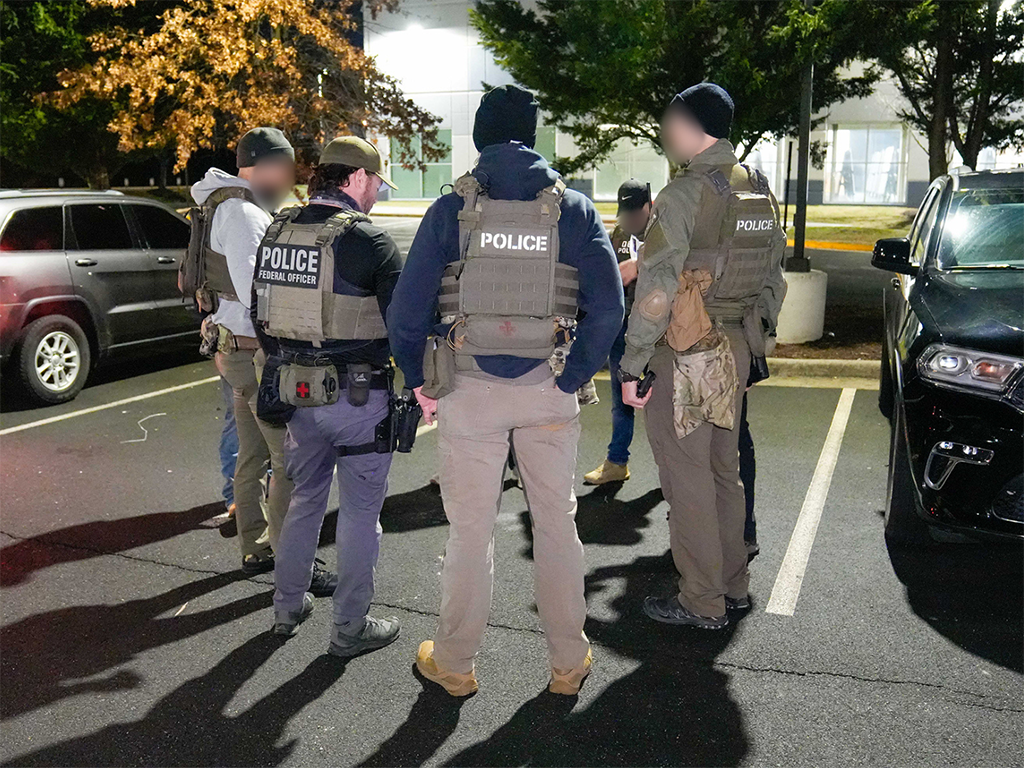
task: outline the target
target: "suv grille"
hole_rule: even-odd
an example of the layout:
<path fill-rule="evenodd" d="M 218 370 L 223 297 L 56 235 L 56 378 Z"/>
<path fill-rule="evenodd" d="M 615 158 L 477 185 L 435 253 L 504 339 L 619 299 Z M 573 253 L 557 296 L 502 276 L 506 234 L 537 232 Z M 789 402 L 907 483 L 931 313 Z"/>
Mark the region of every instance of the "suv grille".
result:
<path fill-rule="evenodd" d="M 1012 479 L 1002 488 L 993 501 L 991 511 L 994 516 L 1003 520 L 1024 524 L 1024 475 L 1020 475 Z"/>

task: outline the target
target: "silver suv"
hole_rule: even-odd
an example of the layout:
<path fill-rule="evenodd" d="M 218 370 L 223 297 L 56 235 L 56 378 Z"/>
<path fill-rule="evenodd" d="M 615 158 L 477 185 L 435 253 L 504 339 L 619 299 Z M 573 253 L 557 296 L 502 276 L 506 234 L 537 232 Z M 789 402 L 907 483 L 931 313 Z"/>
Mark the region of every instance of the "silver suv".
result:
<path fill-rule="evenodd" d="M 0 191 L 0 360 L 7 374 L 16 372 L 27 393 L 38 402 L 53 404 L 72 400 L 83 387 L 92 364 L 113 352 L 196 333 L 199 317 L 187 306 L 177 288 L 177 270 L 189 239 L 188 220 L 163 204 L 112 192 L 41 190 L 37 191 Z"/>

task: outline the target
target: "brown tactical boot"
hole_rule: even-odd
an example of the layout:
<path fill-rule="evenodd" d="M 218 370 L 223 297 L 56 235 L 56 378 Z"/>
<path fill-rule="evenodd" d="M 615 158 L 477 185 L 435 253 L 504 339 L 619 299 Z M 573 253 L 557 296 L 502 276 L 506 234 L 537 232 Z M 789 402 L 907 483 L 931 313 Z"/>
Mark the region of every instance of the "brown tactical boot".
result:
<path fill-rule="evenodd" d="M 421 643 L 418 650 L 416 662 L 417 670 L 427 679 L 441 686 L 451 695 L 457 697 L 464 697 L 475 693 L 478 689 L 478 685 L 474 671 L 466 674 L 451 672 L 442 669 L 433 658 L 434 642 L 429 640 Z"/>
<path fill-rule="evenodd" d="M 588 485 L 599 485 L 614 482 L 622 482 L 630 479 L 630 473 L 627 465 L 622 465 L 611 462 L 606 459 L 598 468 L 584 475 L 584 483 Z"/>

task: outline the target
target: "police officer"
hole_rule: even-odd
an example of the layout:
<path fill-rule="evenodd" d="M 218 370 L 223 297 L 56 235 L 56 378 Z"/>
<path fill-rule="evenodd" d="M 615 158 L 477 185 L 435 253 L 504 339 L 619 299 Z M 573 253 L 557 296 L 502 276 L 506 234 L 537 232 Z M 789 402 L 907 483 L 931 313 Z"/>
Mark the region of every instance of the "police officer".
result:
<path fill-rule="evenodd" d="M 486 92 L 476 113 L 473 138 L 481 157 L 473 171 L 456 181 L 455 191 L 439 198 L 425 214 L 410 251 L 388 318 L 394 355 L 430 424 L 436 411 L 439 426 L 440 486 L 450 530 L 443 563 L 440 620 L 434 639 L 421 643 L 416 661 L 419 672 L 457 697 L 477 691 L 474 663 L 488 621 L 493 583 L 493 530 L 499 510 L 505 462 L 512 444 L 534 529 L 535 597 L 551 660 L 550 691 L 563 694 L 576 694 L 591 665 L 590 645 L 583 631 L 585 616 L 583 548 L 576 531 L 574 481 L 580 423 L 576 390 L 602 366 L 622 322 L 622 291 L 611 242 L 591 201 L 569 189 L 534 149 L 538 105 L 532 93 L 511 84 Z M 564 334 L 555 332 L 573 324 L 579 308 L 586 312 L 558 380 L 546 362 Z"/>
<path fill-rule="evenodd" d="M 620 186 L 618 193 L 617 225 L 610 237 L 618 260 L 621 279 L 624 287 L 627 319 L 634 299 L 638 251 L 649 220 L 652 205 L 650 184 L 636 179 L 629 179 Z M 591 485 L 599 485 L 611 482 L 621 482 L 629 479 L 628 458 L 634 430 L 634 408 L 622 403 L 621 384 L 618 378 L 619 363 L 625 350 L 625 336 L 628 323 L 624 322 L 620 333 L 613 344 L 609 357 L 612 397 L 612 436 L 605 461 L 596 469 L 584 475 L 584 483 Z"/>
<path fill-rule="evenodd" d="M 774 330 L 785 289 L 781 266 L 785 243 L 776 203 L 763 176 L 740 165 L 728 140 L 734 102 L 720 86 L 704 82 L 680 93 L 670 103 L 662 122 L 662 142 L 669 159 L 686 166 L 657 197 L 640 261 L 635 304 L 631 313 L 621 367 L 624 403 L 645 408 L 647 431 L 670 512 L 671 550 L 680 575 L 679 594 L 664 598 L 648 597 L 643 608 L 649 617 L 661 622 L 717 629 L 728 625 L 728 610 L 749 608 L 747 558 L 744 542 L 744 492 L 739 476 L 737 439 L 740 410 L 752 356 L 764 357 L 766 336 Z M 647 368 L 657 376 L 650 392 L 638 398 L 638 383 Z"/>
<path fill-rule="evenodd" d="M 392 185 L 376 147 L 358 137 L 336 138 L 325 147 L 309 183 L 310 204 L 285 210 L 275 218 L 260 246 L 256 264 L 254 318 L 269 355 L 261 393 L 275 389 L 287 419 L 286 464 L 295 489 L 281 534 L 275 571 L 274 633 L 290 636 L 313 609 L 309 589 L 320 532 L 336 467 L 340 494 L 336 538 L 338 582 L 333 595 L 334 628 L 328 653 L 346 657 L 383 647 L 399 636 L 398 621 L 368 617 L 381 536 L 379 521 L 391 462 L 390 417 L 392 376 L 385 317 L 402 266 L 398 247 L 386 231 L 371 224 L 368 216 L 382 184 Z"/>
<path fill-rule="evenodd" d="M 197 301 L 201 308 L 211 313 L 204 322 L 204 334 L 211 334 L 217 368 L 231 388 L 238 447 L 233 472 L 233 500 L 244 573 L 252 575 L 274 570 L 274 551 L 289 502 L 291 485 L 285 474 L 283 447 L 285 430 L 256 418 L 257 369 L 261 361 L 249 310 L 250 293 L 257 248 L 271 220 L 271 213 L 290 191 L 295 181 L 294 150 L 281 130 L 270 127 L 254 128 L 241 137 L 236 147 L 238 177 L 213 167 L 190 191 L 206 224 L 203 230 L 192 229 L 202 242 L 190 244 L 190 254 L 202 260 L 206 283 L 199 287 Z M 272 469 L 265 512 L 262 503 L 262 485 L 268 460 Z M 317 590 L 330 586 L 331 574 L 318 573 Z"/>

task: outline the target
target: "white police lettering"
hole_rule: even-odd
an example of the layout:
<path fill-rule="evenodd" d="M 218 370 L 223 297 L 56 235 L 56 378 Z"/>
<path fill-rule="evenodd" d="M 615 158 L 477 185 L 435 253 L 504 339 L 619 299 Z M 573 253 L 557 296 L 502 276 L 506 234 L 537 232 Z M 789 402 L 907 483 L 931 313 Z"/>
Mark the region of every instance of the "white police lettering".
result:
<path fill-rule="evenodd" d="M 480 246 L 482 250 L 513 251 L 526 251 L 541 252 L 548 250 L 549 235 L 513 234 L 485 232 L 481 232 Z"/>
<path fill-rule="evenodd" d="M 319 288 L 320 248 L 287 244 L 275 246 L 262 246 L 260 254 L 260 262 L 256 277 L 258 282 L 305 288 Z"/>
<path fill-rule="evenodd" d="M 736 232 L 764 232 L 775 228 L 775 221 L 770 218 L 764 218 L 760 219 L 737 219 Z"/>

